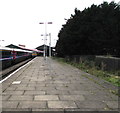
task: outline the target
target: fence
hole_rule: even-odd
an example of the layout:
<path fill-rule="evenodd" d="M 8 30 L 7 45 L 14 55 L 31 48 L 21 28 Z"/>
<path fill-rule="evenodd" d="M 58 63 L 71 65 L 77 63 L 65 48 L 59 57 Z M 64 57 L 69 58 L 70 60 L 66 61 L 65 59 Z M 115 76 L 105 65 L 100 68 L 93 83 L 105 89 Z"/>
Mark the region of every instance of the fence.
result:
<path fill-rule="evenodd" d="M 88 62 L 93 61 L 95 64 L 96 67 L 97 65 L 100 69 L 108 71 L 119 71 L 120 69 L 120 58 L 112 57 L 99 56 L 89 55 L 75 55 L 73 56 L 67 56 L 65 57 L 66 61 L 72 61 L 70 62 L 80 63 L 88 61 Z"/>

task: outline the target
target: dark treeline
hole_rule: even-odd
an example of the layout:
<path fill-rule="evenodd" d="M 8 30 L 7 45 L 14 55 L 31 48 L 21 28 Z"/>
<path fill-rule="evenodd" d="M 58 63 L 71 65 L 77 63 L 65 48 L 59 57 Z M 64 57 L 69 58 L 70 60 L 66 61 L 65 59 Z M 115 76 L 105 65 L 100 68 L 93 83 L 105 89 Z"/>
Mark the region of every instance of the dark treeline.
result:
<path fill-rule="evenodd" d="M 120 6 L 117 4 L 113 2 L 110 3 L 104 2 L 103 3 L 99 5 L 94 5 L 94 3 L 91 7 L 87 8 L 86 8 L 82 11 L 75 9 L 75 14 L 73 15 L 71 15 L 70 19 L 68 19 L 65 25 L 63 25 L 58 35 L 59 38 L 56 45 L 56 51 L 58 56 L 62 56 L 63 57 L 67 55 L 109 55 L 120 56 Z"/>

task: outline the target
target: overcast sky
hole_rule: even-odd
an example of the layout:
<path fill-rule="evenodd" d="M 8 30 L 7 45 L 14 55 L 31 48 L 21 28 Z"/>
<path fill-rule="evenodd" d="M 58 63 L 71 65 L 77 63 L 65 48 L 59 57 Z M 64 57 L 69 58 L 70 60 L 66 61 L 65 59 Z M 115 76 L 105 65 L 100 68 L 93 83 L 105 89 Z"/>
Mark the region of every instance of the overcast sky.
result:
<path fill-rule="evenodd" d="M 84 10 L 84 8 L 90 7 L 93 3 L 98 5 L 99 4 L 100 4 L 104 1 L 102 0 L 0 0 L 0 38 L 0 45 L 17 44 L 15 45 L 21 44 L 26 45 L 27 48 L 34 48 L 45 43 L 44 42 L 42 39 L 45 37 L 40 35 L 45 33 L 45 25 L 43 24 L 39 24 L 39 22 L 53 22 L 53 24 L 48 24 L 47 27 L 47 33 L 51 33 L 52 42 L 52 46 L 54 46 L 58 38 L 57 36 L 63 24 L 65 24 L 65 22 L 64 18 L 68 19 L 69 17 L 70 19 L 71 14 L 74 14 L 74 9 L 76 8 L 80 10 Z M 120 0 L 114 0 L 117 4 L 119 1 Z M 112 0 L 107 0 L 105 1 L 111 2 Z M 46 38 L 48 38 L 47 43 L 49 42 L 49 37 Z M 1 40 L 5 40 L 3 41 L 1 41 Z"/>

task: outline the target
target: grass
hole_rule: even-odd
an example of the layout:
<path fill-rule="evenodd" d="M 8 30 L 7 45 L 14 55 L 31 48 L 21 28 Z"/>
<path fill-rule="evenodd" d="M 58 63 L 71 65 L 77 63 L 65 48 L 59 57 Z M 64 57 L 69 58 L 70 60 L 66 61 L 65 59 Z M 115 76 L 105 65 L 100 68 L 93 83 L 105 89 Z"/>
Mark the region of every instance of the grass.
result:
<path fill-rule="evenodd" d="M 118 72 L 109 72 L 101 70 L 99 67 L 96 67 L 94 62 L 93 61 L 87 62 L 89 61 L 78 63 L 76 63 L 67 61 L 63 58 L 54 58 L 56 57 L 52 58 L 55 59 L 60 62 L 62 63 L 66 63 L 78 68 L 90 74 L 94 75 L 103 79 L 111 83 L 116 86 L 120 86 L 120 76 L 117 75 L 120 75 L 120 74 L 119 70 Z"/>

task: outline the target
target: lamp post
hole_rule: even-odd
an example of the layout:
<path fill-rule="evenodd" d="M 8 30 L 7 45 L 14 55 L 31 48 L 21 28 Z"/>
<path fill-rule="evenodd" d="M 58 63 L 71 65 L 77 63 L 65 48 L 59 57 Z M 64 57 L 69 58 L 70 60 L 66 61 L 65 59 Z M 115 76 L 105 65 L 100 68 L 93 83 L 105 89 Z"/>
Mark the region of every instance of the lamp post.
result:
<path fill-rule="evenodd" d="M 49 35 L 47 33 L 46 36 L 43 34 L 40 35 L 45 37 L 43 38 L 45 39 L 41 39 L 44 40 L 44 52 L 43 56 L 45 60 L 45 57 L 47 53 L 46 45 L 47 43 L 47 38 L 45 38 Z"/>
<path fill-rule="evenodd" d="M 47 33 L 47 24 L 52 24 L 52 22 L 41 22 L 38 24 L 44 24 L 45 25 L 45 29 L 44 42 L 44 52 L 43 56 L 45 60 L 46 58 L 45 59 L 46 56 L 46 51 L 45 53 L 46 49 L 46 45 Z"/>
<path fill-rule="evenodd" d="M 51 33 L 49 33 L 49 57 L 51 57 Z"/>

